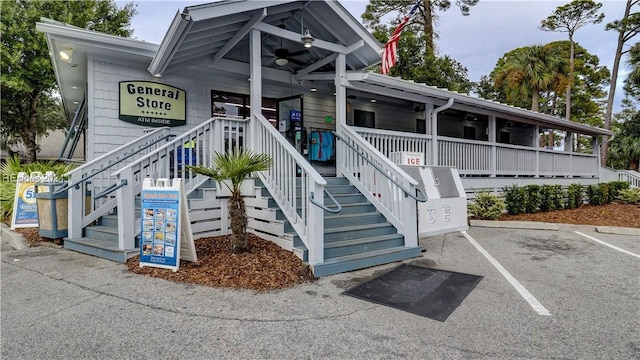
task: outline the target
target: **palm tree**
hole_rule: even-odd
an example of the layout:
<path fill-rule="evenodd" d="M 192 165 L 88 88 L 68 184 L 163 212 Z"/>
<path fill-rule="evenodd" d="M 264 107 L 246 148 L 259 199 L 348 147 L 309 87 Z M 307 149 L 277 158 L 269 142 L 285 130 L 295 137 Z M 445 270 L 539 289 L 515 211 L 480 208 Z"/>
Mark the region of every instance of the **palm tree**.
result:
<path fill-rule="evenodd" d="M 609 156 L 614 162 L 619 164 L 630 170 L 638 171 L 640 159 L 640 139 L 630 136 L 621 138 L 619 141 L 614 141 L 611 145 Z"/>
<path fill-rule="evenodd" d="M 272 162 L 272 158 L 266 154 L 257 154 L 245 149 L 240 150 L 234 149 L 232 151 L 224 153 L 214 152 L 210 167 L 202 166 L 188 166 L 189 169 L 195 173 L 207 176 L 216 180 L 219 186 L 225 185 L 230 189 L 231 195 L 228 201 L 228 205 L 229 215 L 231 219 L 231 244 L 233 253 L 239 253 L 248 250 L 246 233 L 247 221 L 246 209 L 241 191 L 241 186 L 244 181 L 251 173 L 268 170 Z M 230 185 L 222 180 L 230 180 L 232 185 Z"/>
<path fill-rule="evenodd" d="M 495 70 L 491 73 L 496 89 L 503 89 L 509 102 L 513 102 L 519 99 L 531 97 L 531 110 L 537 112 L 539 108 L 540 91 L 557 90 L 560 79 L 565 61 L 561 56 L 559 48 L 555 46 L 532 45 L 534 46 L 518 48 L 507 53 L 499 60 Z"/>

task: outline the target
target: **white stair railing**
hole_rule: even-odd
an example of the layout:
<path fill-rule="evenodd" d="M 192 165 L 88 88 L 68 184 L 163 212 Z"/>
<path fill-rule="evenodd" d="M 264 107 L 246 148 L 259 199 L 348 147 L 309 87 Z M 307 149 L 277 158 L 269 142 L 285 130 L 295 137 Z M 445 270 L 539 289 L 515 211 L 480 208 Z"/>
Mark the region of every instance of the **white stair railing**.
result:
<path fill-rule="evenodd" d="M 117 187 L 113 189 L 116 193 L 118 212 L 118 219 L 119 249 L 135 249 L 135 237 L 140 231 L 140 223 L 132 221 L 135 217 L 135 198 L 141 191 L 144 178 L 182 178 L 186 194 L 190 193 L 209 179 L 205 176 L 191 172 L 185 165 L 199 165 L 210 166 L 213 152 L 223 152 L 233 148 L 240 148 L 246 139 L 247 119 L 227 117 L 215 117 L 177 137 L 163 146 L 117 171 L 111 174 L 116 180 Z"/>
<path fill-rule="evenodd" d="M 308 250 L 308 262 L 312 265 L 324 262 L 324 210 L 319 206 L 312 204 L 312 200 L 318 204 L 324 204 L 324 189 L 326 182 L 322 177 L 286 139 L 273 127 L 263 115 L 259 114 L 252 120 L 252 141 L 248 145 L 255 153 L 263 153 L 271 155 L 274 164 L 272 168 L 259 174 L 260 178 Z"/>
<path fill-rule="evenodd" d="M 337 169 L 338 173 L 348 178 L 351 182 L 396 228 L 404 237 L 406 246 L 418 246 L 418 232 L 416 195 L 418 191 L 418 182 L 401 169 L 365 139 L 354 131 L 349 126 L 345 125 L 338 130 L 337 135 L 340 141 L 337 141 L 338 156 Z M 419 200 L 426 200 L 423 193 Z"/>
<path fill-rule="evenodd" d="M 116 198 L 103 196 L 96 200 L 96 196 L 117 186 L 115 179 L 111 177 L 111 173 L 122 168 L 153 151 L 167 142 L 171 136 L 168 128 L 164 127 L 156 129 L 89 162 L 63 175 L 69 179 L 67 185 L 58 191 L 68 190 L 68 238 L 82 238 L 82 231 L 85 227 L 111 211 L 116 205 Z M 92 195 L 87 195 L 89 190 Z"/>
<path fill-rule="evenodd" d="M 631 187 L 640 187 L 640 173 L 636 171 L 630 170 L 619 170 L 618 173 L 618 179 L 621 181 L 629 182 Z"/>

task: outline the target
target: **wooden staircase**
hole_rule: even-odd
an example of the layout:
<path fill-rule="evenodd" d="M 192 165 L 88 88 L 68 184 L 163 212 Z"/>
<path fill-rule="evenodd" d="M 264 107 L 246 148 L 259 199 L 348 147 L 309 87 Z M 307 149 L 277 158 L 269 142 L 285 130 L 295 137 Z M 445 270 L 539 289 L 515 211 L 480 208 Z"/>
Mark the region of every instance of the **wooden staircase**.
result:
<path fill-rule="evenodd" d="M 139 243 L 139 236 L 136 237 L 135 248 L 123 250 L 119 249 L 118 242 L 118 217 L 116 208 L 112 214 L 102 216 L 95 224 L 87 226 L 84 230 L 84 236 L 76 239 L 64 238 L 64 248 L 87 254 L 104 258 L 117 262 L 124 263 L 130 258 L 140 254 Z M 221 228 L 225 222 L 220 217 L 220 201 L 216 197 L 215 181 L 209 181 L 188 195 L 192 230 L 195 238 L 219 235 Z M 141 213 L 140 201 L 139 196 L 135 202 L 135 222 L 139 220 Z"/>
<path fill-rule="evenodd" d="M 345 178 L 327 178 L 326 188 L 342 206 L 342 210 L 335 214 L 325 212 L 324 225 L 324 263 L 312 265 L 314 275 L 318 277 L 374 266 L 420 256 L 422 248 L 405 246 L 403 237 L 365 197 Z M 250 216 L 249 230 L 268 240 L 273 241 L 297 254 L 304 262 L 308 261 L 306 248 L 272 198 L 266 189 L 257 182 L 255 189 L 255 194 L 245 199 Z M 85 228 L 84 237 L 76 239 L 65 239 L 64 248 L 124 263 L 128 259 L 139 254 L 138 238 L 133 249 L 122 250 L 118 249 L 118 226 L 117 213 L 102 216 L 95 224 Z M 221 211 L 222 202 L 216 196 L 215 182 L 209 181 L 188 196 L 192 228 L 195 238 L 224 234 L 228 223 L 223 217 L 226 211 Z M 138 198 L 135 213 L 138 220 L 140 214 L 140 203 Z M 325 199 L 328 207 L 332 206 L 331 202 Z"/>
<path fill-rule="evenodd" d="M 387 221 L 383 215 L 345 178 L 341 177 L 325 178 L 327 182 L 326 188 L 342 206 L 342 210 L 334 215 L 325 211 L 324 226 L 324 263 L 312 265 L 313 273 L 317 277 L 350 271 L 420 256 L 422 249 L 418 247 L 409 247 L 404 245 L 404 237 L 398 233 L 395 227 Z M 276 210 L 276 218 L 284 222 L 285 237 L 293 238 L 293 251 L 300 256 L 303 261 L 307 261 L 307 250 L 273 200 L 269 200 L 269 207 Z M 333 204 L 325 197 L 325 205 L 330 208 Z M 269 197 L 268 191 L 262 190 L 263 197 Z"/>

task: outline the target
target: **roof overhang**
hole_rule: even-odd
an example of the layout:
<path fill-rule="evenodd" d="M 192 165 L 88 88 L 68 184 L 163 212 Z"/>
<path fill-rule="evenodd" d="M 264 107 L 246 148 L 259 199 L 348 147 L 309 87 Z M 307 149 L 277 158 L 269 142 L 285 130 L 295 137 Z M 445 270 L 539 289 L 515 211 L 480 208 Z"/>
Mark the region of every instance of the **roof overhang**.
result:
<path fill-rule="evenodd" d="M 45 33 L 48 45 L 49 53 L 67 118 L 72 119 L 78 106 L 82 101 L 86 90 L 87 76 L 88 56 L 110 59 L 127 63 L 137 63 L 146 66 L 157 51 L 159 45 L 101 33 L 84 29 L 48 19 L 42 17 L 41 22 L 36 23 L 36 30 Z M 71 57 L 66 61 L 61 58 L 60 51 L 71 51 Z"/>
<path fill-rule="evenodd" d="M 352 85 L 356 83 L 361 83 L 360 89 L 381 94 L 395 95 L 403 99 L 412 99 L 416 101 L 429 100 L 441 105 L 449 99 L 454 99 L 454 106 L 480 110 L 498 116 L 548 127 L 554 129 L 569 131 L 581 134 L 595 136 L 602 135 L 613 136 L 612 131 L 577 123 L 561 118 L 488 100 L 435 87 L 404 80 L 397 78 L 365 71 L 349 71 L 346 76 L 345 85 Z"/>
<path fill-rule="evenodd" d="M 147 69 L 152 75 L 159 76 L 165 73 L 175 71 L 185 66 L 195 65 L 214 68 L 221 59 L 243 62 L 249 62 L 249 47 L 248 34 L 255 29 L 262 33 L 262 66 L 295 73 L 300 72 L 308 73 L 320 69 L 327 71 L 332 65 L 336 53 L 345 54 L 347 67 L 353 70 L 362 69 L 380 62 L 381 45 L 337 0 L 313 1 L 309 0 L 301 1 L 273 0 L 255 1 L 228 0 L 187 7 L 183 11 L 176 14 L 158 50 Z M 282 66 L 275 64 L 275 49 L 283 48 L 298 55 L 289 59 L 289 64 Z M 301 38 L 305 30 L 309 30 L 315 40 L 311 49 L 303 48 Z"/>

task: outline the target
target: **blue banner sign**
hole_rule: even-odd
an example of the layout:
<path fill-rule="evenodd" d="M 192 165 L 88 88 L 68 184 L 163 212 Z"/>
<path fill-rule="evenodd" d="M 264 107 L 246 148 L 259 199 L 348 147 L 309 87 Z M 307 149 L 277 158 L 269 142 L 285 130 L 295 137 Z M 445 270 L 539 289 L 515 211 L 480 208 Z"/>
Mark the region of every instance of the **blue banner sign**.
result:
<path fill-rule="evenodd" d="M 36 172 L 29 174 L 21 172 L 17 175 L 13 210 L 12 214 L 11 229 L 27 227 L 39 227 L 38 218 L 35 183 L 39 182 L 53 182 L 55 179 L 55 174 L 48 172 L 43 176 L 40 172 Z"/>
<path fill-rule="evenodd" d="M 143 189 L 141 197 L 141 202 L 142 214 L 141 219 L 140 258 L 140 266 L 152 266 L 173 269 L 175 272 L 179 266 L 180 253 L 180 200 L 181 198 L 179 189 L 171 188 L 155 188 Z"/>

